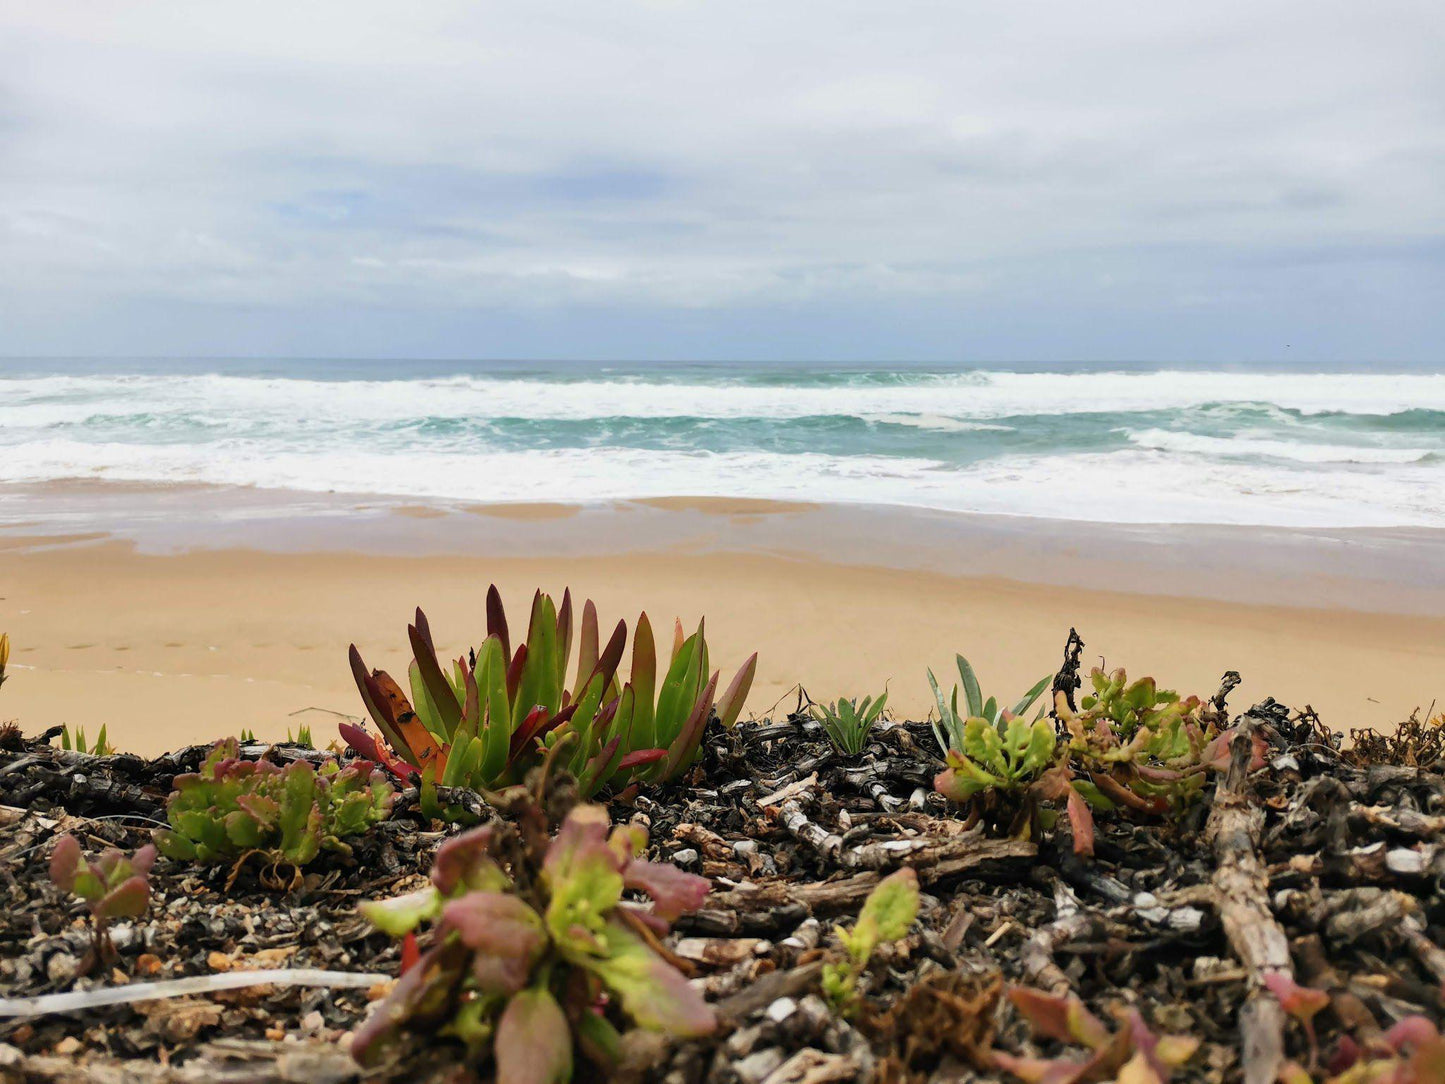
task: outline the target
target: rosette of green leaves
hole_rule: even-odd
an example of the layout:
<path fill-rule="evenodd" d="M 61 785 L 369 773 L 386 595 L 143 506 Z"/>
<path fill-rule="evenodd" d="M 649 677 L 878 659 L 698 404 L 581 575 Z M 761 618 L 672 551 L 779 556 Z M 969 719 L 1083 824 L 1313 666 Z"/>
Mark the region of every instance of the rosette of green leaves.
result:
<path fill-rule="evenodd" d="M 997 726 L 1006 711 L 1015 716 L 1023 716 L 1053 679 L 1051 674 L 1043 677 L 1008 709 L 992 696 L 984 699 L 975 671 L 965 657 L 959 654 L 956 661 L 961 683 L 953 687 L 951 698 L 946 700 L 931 669 L 927 673 L 940 718 L 932 727 L 941 752 L 963 749 L 965 724 L 971 719 L 981 718 Z M 961 711 L 959 702 L 961 688 L 965 702 Z M 1038 716 L 1044 715 L 1042 707 Z"/>
<path fill-rule="evenodd" d="M 821 724 L 838 751 L 846 755 L 857 755 L 865 748 L 869 732 L 887 704 L 887 691 L 875 698 L 869 696 L 864 698 L 860 705 L 856 700 L 841 698 L 832 704 L 809 704 L 809 714 Z"/>
<path fill-rule="evenodd" d="M 919 905 L 919 888 L 916 873 L 906 866 L 884 878 L 869 894 L 852 930 L 839 925 L 834 929 L 844 951 L 844 958 L 826 964 L 821 977 L 822 992 L 842 1015 L 851 1016 L 857 1011 L 859 979 L 877 945 L 903 938 L 916 917 Z"/>
<path fill-rule="evenodd" d="M 464 1042 L 474 1060 L 491 1054 L 499 1084 L 571 1080 L 575 1045 L 593 1062 L 605 1066 L 621 1047 L 617 1024 L 625 1017 L 640 1026 L 684 1037 L 708 1034 L 717 1025 L 713 1013 L 683 975 L 655 950 L 656 939 L 679 914 L 699 907 L 708 887 L 706 880 L 638 857 L 647 837 L 640 828 L 622 827 L 609 832 L 606 812 L 599 806 L 579 805 L 567 816 L 556 836 L 537 853 L 511 827 L 484 826 L 451 838 L 438 852 L 429 887 L 401 898 L 362 905 L 362 913 L 382 931 L 402 937 L 435 922 L 431 944 L 353 1037 L 351 1052 L 363 1066 L 375 1065 L 405 1033 L 442 1034 Z M 650 912 L 621 904 L 624 889 L 640 890 L 654 899 Z M 497 856 L 505 853 L 521 865 L 505 871 Z"/>
<path fill-rule="evenodd" d="M 935 789 L 954 802 L 965 802 L 982 791 L 993 789 L 1004 792 L 1015 792 L 1030 786 L 1054 762 L 1057 740 L 1053 725 L 1041 718 L 1031 724 L 1005 711 L 996 724 L 978 716 L 968 719 L 963 726 L 959 748 L 949 748 L 945 756 L 946 768 L 935 778 Z"/>
<path fill-rule="evenodd" d="M 389 815 L 395 789 L 369 762 L 357 761 L 344 768 L 330 760 L 319 771 L 302 759 L 281 767 L 271 762 L 242 760 L 236 739 L 225 739 L 210 750 L 198 773 L 176 776 L 167 804 L 168 829 L 157 830 L 153 839 L 163 855 L 179 861 L 219 862 L 256 850 L 299 867 L 311 862 L 323 848 L 349 855 L 351 849 L 343 838 L 360 834 Z"/>

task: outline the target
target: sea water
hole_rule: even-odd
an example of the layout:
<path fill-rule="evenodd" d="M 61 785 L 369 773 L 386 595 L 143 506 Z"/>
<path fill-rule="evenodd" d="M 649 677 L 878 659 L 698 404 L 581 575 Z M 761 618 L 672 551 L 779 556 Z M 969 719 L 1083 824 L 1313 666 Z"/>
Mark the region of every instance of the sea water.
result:
<path fill-rule="evenodd" d="M 1068 370 L 804 365 L 477 363 L 394 361 L 30 361 L 0 360 L 0 482 L 33 483 L 64 479 L 213 484 L 485 502 L 580 502 L 675 495 L 869 503 L 1121 523 L 1229 523 L 1312 527 L 1445 526 L 1445 373 L 1222 371 L 1096 366 Z"/>

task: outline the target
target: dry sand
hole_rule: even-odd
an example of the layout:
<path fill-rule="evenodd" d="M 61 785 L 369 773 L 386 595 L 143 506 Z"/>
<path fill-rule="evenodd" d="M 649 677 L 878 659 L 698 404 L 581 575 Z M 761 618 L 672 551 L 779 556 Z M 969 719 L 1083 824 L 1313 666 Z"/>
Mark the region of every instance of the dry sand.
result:
<path fill-rule="evenodd" d="M 760 651 L 760 673 L 747 709 L 758 714 L 792 704 L 798 682 L 818 699 L 878 692 L 886 683 L 895 709 L 920 717 L 930 706 L 925 667 L 951 676 L 954 651 L 969 655 L 988 690 L 1012 697 L 1057 665 L 1068 626 L 1076 625 L 1087 642 L 1086 661 L 1122 665 L 1186 692 L 1211 693 L 1226 668 L 1244 673 L 1236 707 L 1269 695 L 1293 705 L 1313 704 L 1333 729 L 1390 724 L 1445 692 L 1445 619 L 1427 616 L 1224 602 L 1172 593 L 1144 594 L 907 568 L 879 567 L 794 554 L 656 549 L 589 557 L 402 556 L 353 552 L 291 552 L 214 548 L 156 556 L 119 540 L 38 545 L 35 524 L 0 537 L 0 628 L 12 637 L 11 679 L 0 692 L 0 718 L 16 718 L 28 733 L 65 721 L 93 732 L 104 722 L 116 745 L 149 754 L 251 728 L 261 737 L 283 737 L 289 726 L 308 721 L 320 741 L 334 733 L 331 712 L 357 714 L 361 707 L 346 666 L 346 647 L 354 639 L 370 665 L 396 671 L 405 669 L 405 627 L 418 603 L 427 611 L 441 648 L 457 653 L 482 637 L 485 587 L 496 580 L 518 624 L 534 586 L 593 598 L 607 623 L 647 610 L 656 627 L 705 615 L 714 659 L 729 675 L 751 649 Z M 534 515 L 517 506 L 503 512 L 574 532 L 578 521 L 550 506 Z M 433 521 L 412 511 L 393 518 L 425 531 Z M 760 510 L 707 504 L 708 511 L 751 516 Z"/>

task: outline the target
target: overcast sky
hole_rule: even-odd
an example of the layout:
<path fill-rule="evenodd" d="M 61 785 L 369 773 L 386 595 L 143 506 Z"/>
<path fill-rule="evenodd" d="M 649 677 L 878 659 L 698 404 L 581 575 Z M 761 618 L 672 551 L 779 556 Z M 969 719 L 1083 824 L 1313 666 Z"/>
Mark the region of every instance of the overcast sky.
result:
<path fill-rule="evenodd" d="M 451 3 L 0 0 L 0 354 L 94 354 L 637 358 L 1393 360 L 1445 367 L 1445 13 L 1440 0 L 1067 3 L 786 0 Z"/>

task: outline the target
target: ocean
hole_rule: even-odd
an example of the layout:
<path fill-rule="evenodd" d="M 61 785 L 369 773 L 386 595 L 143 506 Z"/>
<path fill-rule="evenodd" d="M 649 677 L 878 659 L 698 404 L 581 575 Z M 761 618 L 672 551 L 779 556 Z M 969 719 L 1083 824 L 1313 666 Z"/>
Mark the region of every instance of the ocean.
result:
<path fill-rule="evenodd" d="M 38 483 L 62 479 L 213 484 L 480 502 L 580 502 L 677 495 L 850 502 L 1119 523 L 1221 523 L 1307 527 L 1445 526 L 1445 373 L 1215 371 L 1101 367 L 1060 372 L 938 367 L 874 368 L 802 365 L 347 362 L 327 361 L 68 362 L 0 360 L 0 483 Z"/>

